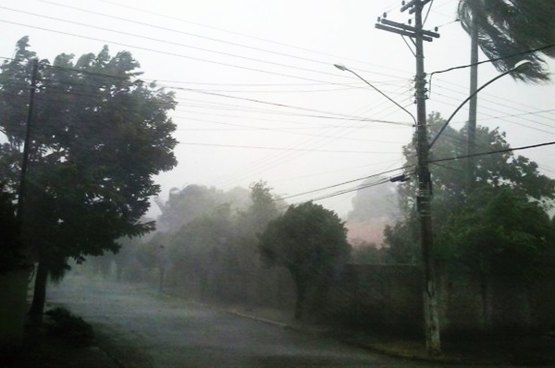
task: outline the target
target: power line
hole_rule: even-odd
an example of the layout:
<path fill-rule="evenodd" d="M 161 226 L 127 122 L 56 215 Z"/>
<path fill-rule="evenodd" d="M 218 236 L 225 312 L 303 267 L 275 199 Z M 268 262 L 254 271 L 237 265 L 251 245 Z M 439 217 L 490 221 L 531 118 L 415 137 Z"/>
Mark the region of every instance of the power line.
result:
<path fill-rule="evenodd" d="M 525 122 L 515 121 L 514 122 L 514 117 L 507 117 L 512 120 L 504 120 L 504 123 L 513 124 L 529 129 L 530 129 L 551 135 L 555 135 L 555 133 L 550 131 L 532 126 L 531 125 L 523 123 L 526 122 L 535 124 L 546 125 L 530 119 L 521 118 L 521 120 Z M 480 119 L 480 122 L 498 118 L 498 116 L 486 113 L 481 113 L 486 116 L 490 119 Z M 444 102 L 443 103 L 453 107 L 458 105 L 450 103 Z M 443 95 L 442 96 L 451 100 L 454 100 L 455 98 Z M 489 110 L 496 111 L 502 111 L 500 110 L 494 110 L 489 107 Z M 549 128 L 553 129 L 553 126 L 548 125 Z M 486 107 L 485 110 L 488 110 Z"/>
<path fill-rule="evenodd" d="M 467 68 L 474 66 L 479 65 L 486 63 L 492 63 L 496 61 L 513 58 L 517 56 L 524 55 L 540 51 L 546 50 L 550 48 L 555 47 L 555 43 L 545 45 L 537 48 L 521 52 L 515 53 L 510 55 L 499 57 L 468 64 L 456 66 L 441 70 L 434 71 L 430 73 L 429 82 L 429 89 L 431 94 L 431 89 L 432 77 L 436 74 L 440 74 L 448 72 L 455 70 Z"/>
<path fill-rule="evenodd" d="M 106 0 L 99 0 L 99 1 L 126 9 L 130 9 L 147 14 L 169 19 L 175 20 L 179 22 L 191 24 L 198 26 L 223 32 L 226 34 L 234 34 L 242 37 L 286 47 L 293 49 L 326 56 L 336 59 L 342 59 L 354 61 L 361 64 L 380 67 L 381 68 L 391 70 L 406 72 L 405 70 L 369 63 L 368 62 L 350 58 L 345 58 L 342 56 L 320 51 L 289 44 L 256 36 L 231 30 L 191 21 L 180 18 L 179 17 L 171 16 L 136 7 L 132 7 L 115 2 Z M 43 2 L 58 5 L 57 3 L 46 0 L 38 0 Z"/>
<path fill-rule="evenodd" d="M 323 196 L 310 199 L 309 201 L 320 201 L 326 199 L 332 198 L 338 196 L 365 189 L 384 184 L 390 182 L 390 178 L 386 178 L 377 182 L 369 184 L 356 186 L 356 187 L 339 191 L 327 195 L 323 195 Z M 308 201 L 303 201 L 306 202 Z"/>
<path fill-rule="evenodd" d="M 536 109 L 536 107 L 531 105 L 519 103 L 519 102 L 504 98 L 500 96 L 493 96 L 483 93 L 480 98 L 481 103 L 486 102 L 485 106 L 486 110 L 489 110 L 497 112 L 507 113 L 507 109 L 513 110 L 519 112 L 527 113 L 531 109 Z M 467 96 L 467 92 L 459 91 L 455 89 L 446 87 L 440 84 L 436 84 L 437 87 L 443 90 L 455 93 L 461 96 Z M 490 105 L 498 106 L 503 108 L 502 110 L 496 109 Z M 507 102 L 498 102 L 493 100 L 493 98 L 503 101 Z M 526 108 L 517 107 L 514 105 L 520 105 Z M 455 99 L 453 97 L 449 96 L 444 97 Z M 453 85 L 456 87 L 458 85 Z"/>
<path fill-rule="evenodd" d="M 257 116 L 255 120 L 266 121 L 276 123 L 294 124 L 296 126 L 285 126 L 278 128 L 285 131 L 296 130 L 322 130 L 322 128 L 343 128 L 346 126 L 334 124 L 334 125 L 327 124 L 323 125 L 319 122 L 317 123 L 294 120 L 273 119 Z M 207 111 L 199 111 L 183 109 L 179 107 L 175 110 L 180 113 L 199 115 L 207 115 L 235 119 L 244 119 L 244 116 L 233 114 L 224 114 Z M 260 129 L 273 129 L 271 128 L 262 128 L 254 126 L 248 126 L 241 124 L 236 124 L 234 125 L 246 128 L 250 127 L 255 130 Z M 357 129 L 368 128 L 369 124 L 359 124 L 361 125 L 352 126 L 350 127 Z M 375 142 L 388 143 L 403 143 L 396 141 L 374 140 Z M 174 115 L 175 118 L 188 119 L 188 116 L 178 116 Z M 257 112 L 255 111 L 244 111 L 247 112 Z M 194 106 L 185 106 L 188 107 L 196 107 Z M 272 111 L 270 110 L 262 110 L 265 111 Z M 303 125 L 305 126 L 298 126 Z"/>
<path fill-rule="evenodd" d="M 350 116 L 345 114 L 339 113 L 330 112 L 321 110 L 308 108 L 285 104 L 251 98 L 235 96 L 212 92 L 208 92 L 203 90 L 197 90 L 189 88 L 181 87 L 172 87 L 175 89 L 187 91 L 209 95 L 228 98 L 242 100 L 262 104 L 270 105 L 278 107 L 294 109 L 304 111 L 334 115 L 341 117 L 353 118 L 357 119 L 361 119 L 361 121 L 368 121 L 380 123 L 392 124 L 399 125 L 412 126 L 412 124 L 408 123 L 389 121 L 385 120 L 373 119 L 368 119 Z"/>
<path fill-rule="evenodd" d="M 483 121 L 499 119 L 505 119 L 504 122 L 519 125 L 531 129 L 543 132 L 549 134 L 555 134 L 543 129 L 536 128 L 526 124 L 514 121 L 514 117 L 520 117 L 519 120 L 533 124 L 544 126 L 551 129 L 555 128 L 555 126 L 538 121 L 533 119 L 522 117 L 528 115 L 538 115 L 547 113 L 552 109 L 540 110 L 533 112 L 512 107 L 512 109 L 523 113 L 519 114 L 508 114 L 496 115 L 486 112 L 480 113 L 488 118 L 479 120 Z M 482 110 L 487 111 L 506 113 L 507 109 L 498 109 L 488 106 L 484 106 Z M 435 95 L 446 98 L 446 99 L 460 101 L 456 98 L 436 92 Z M 440 98 L 435 100 L 450 106 L 459 106 L 454 104 L 443 101 Z M 546 120 L 547 118 L 550 123 L 552 120 L 546 117 L 541 117 Z M 454 91 L 454 92 L 464 96 L 465 94 Z M 503 106 L 503 104 L 492 102 L 492 103 Z M 511 108 L 508 104 L 504 106 Z"/>
<path fill-rule="evenodd" d="M 407 126 L 405 123 L 394 121 L 375 119 L 360 117 L 349 117 L 331 116 L 310 114 L 296 113 L 292 112 L 250 108 L 246 106 L 224 104 L 213 102 L 197 100 L 203 103 L 213 105 L 215 106 L 197 106 L 187 105 L 187 107 L 200 108 L 220 109 L 225 110 L 232 110 L 245 112 L 262 113 L 273 115 L 281 115 L 311 118 L 329 120 L 338 120 L 355 122 L 376 123 L 382 123 L 390 125 L 403 127 Z M 192 99 L 175 98 L 180 101 L 183 100 L 196 101 Z"/>
<path fill-rule="evenodd" d="M 200 82 L 189 81 L 167 80 L 152 78 L 141 78 L 141 80 L 157 83 L 157 86 L 163 87 L 172 88 L 172 85 L 167 85 L 163 83 L 167 83 L 206 86 L 239 87 L 273 87 L 277 88 L 282 87 L 295 87 L 295 86 L 308 88 L 312 87 L 330 85 L 326 82 L 316 83 L 222 83 Z M 292 89 L 286 90 L 280 89 L 264 90 L 242 89 L 218 89 L 198 88 L 210 92 L 224 92 L 247 93 L 278 93 L 317 92 L 326 92 L 350 90 L 363 90 L 359 84 L 340 84 L 342 85 L 334 88 L 304 89 L 305 90 Z M 399 80 L 381 81 L 375 81 L 376 85 L 389 86 L 405 86 L 410 79 L 397 79 Z"/>
<path fill-rule="evenodd" d="M 309 149 L 295 148 L 281 147 L 259 146 L 244 145 L 222 144 L 205 143 L 197 142 L 181 142 L 181 141 L 177 143 L 180 144 L 185 145 L 215 147 L 230 148 L 255 149 L 270 150 L 289 151 L 312 152 L 335 153 L 377 154 L 399 154 L 399 152 L 369 151 L 345 150 L 327 150 Z"/>
<path fill-rule="evenodd" d="M 289 78 L 314 82 L 321 82 L 333 85 L 344 86 L 351 86 L 347 84 L 325 81 L 285 73 L 275 72 L 267 70 L 233 64 L 192 56 L 140 46 L 122 42 L 112 41 L 95 37 L 58 30 L 23 23 L 0 19 L 0 22 L 25 27 L 36 29 L 49 32 L 61 34 L 65 35 L 99 42 L 112 44 L 160 54 L 170 56 L 188 59 L 191 60 L 218 65 L 232 68 L 257 72 L 272 75 Z"/>
<path fill-rule="evenodd" d="M 281 158 L 277 157 L 265 160 L 269 162 L 261 162 L 257 163 L 258 169 L 257 167 L 257 172 L 265 171 L 272 167 L 277 166 L 275 165 L 281 164 L 285 161 L 289 161 L 300 154 L 295 154 L 290 153 L 285 157 Z M 332 139 L 327 139 L 326 141 L 322 140 L 317 141 L 313 143 L 311 148 L 319 147 L 330 141 Z M 352 126 L 343 128 L 343 130 L 357 129 L 361 127 L 358 126 L 354 127 Z M 382 110 L 389 110 L 393 108 L 393 106 L 389 106 Z M 339 137 L 338 133 L 334 133 L 335 137 Z M 249 175 L 243 175 L 243 177 L 247 177 Z"/>
<path fill-rule="evenodd" d="M 360 121 L 410 126 L 410 123 L 375 119 L 370 119 L 361 117 L 351 116 L 344 114 L 331 112 L 279 103 L 263 100 L 229 95 L 221 93 L 205 91 L 205 90 L 181 87 L 173 86 L 165 86 L 164 88 L 186 91 L 221 97 L 240 100 L 279 107 L 318 113 L 327 114 L 332 116 L 318 115 L 311 115 L 308 117 L 335 119 L 342 119 Z M 68 70 L 86 74 L 99 75 L 104 77 L 123 78 L 127 78 L 131 76 L 126 77 L 100 73 L 96 72 L 90 72 L 75 68 L 56 66 L 49 66 L 47 67 L 63 70 Z M 70 91 L 60 90 L 57 92 L 78 95 L 86 95 L 75 91 Z M 79 83 L 72 83 L 68 81 L 66 84 L 71 85 L 78 85 Z M 88 94 L 92 96 L 94 92 Z"/>
<path fill-rule="evenodd" d="M 332 82 L 322 81 L 316 81 L 309 83 L 243 83 L 221 82 L 204 82 L 196 81 L 172 80 L 157 78 L 139 78 L 138 80 L 147 82 L 166 83 L 172 83 L 192 85 L 222 86 L 235 87 L 290 87 L 299 86 L 303 87 L 329 85 Z M 69 70 L 84 74 L 113 78 L 124 79 L 142 74 L 144 72 L 138 72 L 124 76 L 90 71 L 82 69 L 74 68 L 63 66 L 50 65 L 42 63 L 39 67 L 44 68 L 50 68 L 64 70 Z M 373 84 L 382 85 L 393 85 L 413 80 L 406 78 L 399 78 L 387 80 L 378 80 L 372 81 Z M 329 89 L 329 91 L 348 89 L 362 89 L 359 84 L 339 84 L 345 88 Z M 283 92 L 283 90 L 267 91 L 238 90 L 232 92 Z M 11 57 L 0 56 L 0 59 L 15 61 L 15 59 Z M 296 92 L 299 90 L 291 90 L 291 92 Z M 162 87 L 164 84 L 158 84 Z"/>
<path fill-rule="evenodd" d="M 415 166 L 413 165 L 406 165 L 401 167 L 384 171 L 370 175 L 354 179 L 331 185 L 304 192 L 285 196 L 280 199 L 286 200 L 292 198 L 325 190 L 337 187 L 355 182 L 368 179 L 401 170 L 404 170 Z M 386 180 L 389 181 L 389 179 Z"/>
<path fill-rule="evenodd" d="M 395 159 L 384 162 L 374 163 L 347 167 L 343 166 L 339 169 L 322 171 L 314 172 L 308 174 L 293 176 L 289 176 L 289 174 L 286 178 L 274 179 L 268 178 L 267 181 L 272 183 L 281 182 L 292 181 L 296 181 L 299 179 L 301 179 L 322 176 L 334 173 L 352 171 L 354 170 L 365 169 L 366 172 L 369 167 L 373 167 L 386 165 L 395 164 L 394 166 L 400 165 L 403 159 Z"/>
<path fill-rule="evenodd" d="M 393 144 L 399 145 L 403 142 L 396 142 L 350 137 L 339 137 L 330 135 L 326 135 L 306 133 L 302 133 L 288 130 L 288 128 L 273 128 L 263 127 L 225 122 L 181 116 L 171 116 L 174 118 L 182 119 L 187 122 L 191 121 L 196 122 L 208 123 L 235 127 L 228 130 L 235 132 L 241 130 L 260 130 L 302 136 L 316 137 L 321 138 L 328 138 L 353 141 L 372 143 Z M 222 131 L 222 128 L 182 128 L 175 131 Z M 245 128 L 243 129 L 236 129 L 238 128 Z"/>
<path fill-rule="evenodd" d="M 250 171 L 255 172 L 260 172 L 265 171 L 269 169 L 285 162 L 293 159 L 303 153 L 296 153 L 290 152 L 272 157 L 260 160 L 255 164 L 256 169 Z M 336 139 L 342 136 L 337 131 L 337 129 L 333 129 L 337 132 L 333 132 L 333 138 L 329 138 L 310 141 L 306 143 L 298 144 L 294 147 L 308 147 L 311 149 L 317 148 L 323 146 L 327 142 L 331 141 L 332 139 Z M 342 127 L 342 130 L 352 129 L 352 125 L 347 127 Z M 253 174 L 243 174 L 242 178 Z M 331 128 L 330 131 L 331 134 Z"/>
<path fill-rule="evenodd" d="M 244 44 L 227 40 L 211 37 L 197 33 L 187 32 L 171 28 L 127 18 L 104 13 L 92 10 L 45 0 L 37 0 L 39 1 L 60 7 L 74 10 L 85 13 L 97 15 L 103 17 L 117 20 L 161 30 L 180 34 L 192 37 L 203 39 L 214 42 L 253 50 L 267 53 L 275 55 L 287 57 L 329 66 L 332 63 L 316 59 L 299 56 L 294 54 L 276 51 Z M 68 20 L 46 16 L 39 14 L 21 11 L 27 13 L 42 17 L 49 18 L 61 21 L 66 21 Z M 373 74 L 391 77 L 396 75 L 390 74 L 380 73 L 372 71 Z M 14 11 L 19 11 L 4 7 L 3 8 Z M 391 69 L 393 68 L 382 67 L 386 69 Z M 118 6 L 125 7 L 125 6 L 117 4 Z M 97 27 L 95 26 L 85 25 L 91 27 Z M 135 9 L 135 8 L 128 7 L 128 8 Z"/>
<path fill-rule="evenodd" d="M 243 55 L 239 55 L 227 52 L 190 45 L 179 42 L 134 33 L 110 28 L 97 26 L 75 21 L 31 12 L 22 10 L 18 10 L 0 5 L 0 9 L 11 11 L 62 22 L 104 31 L 115 33 L 119 35 L 124 35 L 139 38 L 142 40 L 147 40 L 186 48 L 225 56 L 277 66 L 282 67 L 290 68 L 306 72 L 316 73 L 330 76 L 339 77 L 335 73 L 308 68 L 265 60 Z"/>
<path fill-rule="evenodd" d="M 499 100 L 509 102 L 513 107 L 511 108 L 518 109 L 513 106 L 517 105 L 528 108 L 532 108 L 536 107 L 525 103 L 523 103 L 522 99 L 516 100 L 510 99 L 496 94 L 486 92 L 481 93 L 481 97 L 480 101 L 483 101 L 485 96 L 489 97 L 491 100 L 488 100 L 493 103 L 500 104 L 499 102 L 494 102 L 493 100 Z M 449 81 L 440 78 L 436 80 L 438 80 L 443 82 L 451 86 L 452 88 L 456 88 L 463 92 L 458 92 L 459 94 L 468 95 L 467 87 L 460 84 Z M 446 89 L 446 87 L 442 87 Z"/>
<path fill-rule="evenodd" d="M 475 157 L 494 154 L 503 153 L 514 151 L 541 147 L 545 146 L 554 145 L 555 141 L 546 142 L 532 145 L 497 150 L 485 152 L 476 153 L 468 155 L 462 155 L 446 158 L 428 160 L 428 163 L 433 163 L 449 161 L 457 160 L 466 158 Z"/>

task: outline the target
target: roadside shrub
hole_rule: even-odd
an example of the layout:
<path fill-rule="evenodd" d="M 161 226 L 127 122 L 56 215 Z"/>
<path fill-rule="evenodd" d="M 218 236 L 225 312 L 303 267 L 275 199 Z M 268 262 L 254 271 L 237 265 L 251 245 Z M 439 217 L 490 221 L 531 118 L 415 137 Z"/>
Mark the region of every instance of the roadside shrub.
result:
<path fill-rule="evenodd" d="M 65 308 L 58 307 L 45 313 L 52 319 L 53 323 L 48 329 L 48 333 L 54 336 L 59 337 L 70 344 L 78 346 L 87 346 L 91 344 L 94 338 L 93 330 L 91 325 L 87 323 L 81 318 L 72 314 Z"/>

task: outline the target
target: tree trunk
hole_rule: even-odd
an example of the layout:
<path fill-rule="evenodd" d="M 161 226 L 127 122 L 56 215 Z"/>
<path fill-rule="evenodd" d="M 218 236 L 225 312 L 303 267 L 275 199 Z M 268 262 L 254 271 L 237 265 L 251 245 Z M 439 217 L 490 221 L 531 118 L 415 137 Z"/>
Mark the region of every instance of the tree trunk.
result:
<path fill-rule="evenodd" d="M 470 95 L 474 94 L 469 103 L 468 133 L 467 144 L 467 154 L 471 155 L 475 153 L 476 141 L 477 104 L 477 95 L 475 94 L 478 87 L 478 37 L 477 28 L 475 24 L 475 17 L 473 17 L 473 27 L 471 31 L 471 63 L 472 65 L 470 71 L 470 89 L 469 93 Z M 466 189 L 468 194 L 472 191 L 475 178 L 475 161 L 473 157 L 467 157 Z"/>
<path fill-rule="evenodd" d="M 301 320 L 303 317 L 303 309 L 306 292 L 306 285 L 304 281 L 299 278 L 295 278 L 296 289 L 296 293 L 295 314 L 295 320 Z"/>
<path fill-rule="evenodd" d="M 44 310 L 46 294 L 46 290 L 48 274 L 48 269 L 44 261 L 39 261 L 36 274 L 33 297 L 31 307 L 29 311 L 29 315 L 33 321 L 41 322 Z"/>
<path fill-rule="evenodd" d="M 480 260 L 480 269 L 479 273 L 480 283 L 480 298 L 482 310 L 481 309 L 482 319 L 482 328 L 483 332 L 488 332 L 490 326 L 489 301 L 489 290 L 488 285 L 489 281 L 488 274 L 486 268 L 485 261 L 482 257 Z"/>

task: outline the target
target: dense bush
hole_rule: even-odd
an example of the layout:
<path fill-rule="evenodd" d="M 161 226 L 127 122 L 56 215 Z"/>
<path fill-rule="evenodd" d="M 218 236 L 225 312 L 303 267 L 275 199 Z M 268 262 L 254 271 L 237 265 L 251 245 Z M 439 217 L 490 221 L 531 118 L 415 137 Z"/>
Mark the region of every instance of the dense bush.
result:
<path fill-rule="evenodd" d="M 87 346 L 91 344 L 94 338 L 93 328 L 81 318 L 72 314 L 64 308 L 59 307 L 46 312 L 46 314 L 52 319 L 53 324 L 48 327 L 48 333 L 54 336 L 62 338 L 64 341 L 77 346 Z"/>

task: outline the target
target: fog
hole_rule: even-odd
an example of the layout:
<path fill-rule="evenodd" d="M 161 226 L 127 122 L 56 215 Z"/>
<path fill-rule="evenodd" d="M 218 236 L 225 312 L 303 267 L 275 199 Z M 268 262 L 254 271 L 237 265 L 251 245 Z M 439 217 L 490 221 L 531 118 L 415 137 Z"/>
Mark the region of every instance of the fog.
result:
<path fill-rule="evenodd" d="M 238 186 L 245 188 L 262 178 L 282 197 L 312 192 L 289 201 L 294 203 L 329 195 L 340 189 L 352 189 L 357 183 L 317 192 L 313 190 L 401 167 L 404 162 L 400 148 L 409 142 L 413 131 L 410 117 L 354 76 L 333 67 L 336 62 L 348 66 L 411 111 L 415 111 L 413 94 L 414 58 L 400 36 L 374 29 L 376 18 L 387 11 L 391 19 L 405 21 L 407 14 L 401 14 L 395 1 L 197 1 L 157 1 L 155 5 L 145 1 L 79 1 L 46 0 L 4 4 L 0 9 L 4 33 L 0 45 L 0 56 L 11 57 L 16 41 L 24 35 L 29 35 L 32 49 L 41 57 L 50 59 L 61 53 L 97 53 L 107 43 L 112 54 L 128 49 L 140 63 L 144 79 L 152 80 L 176 93 L 178 105 L 172 115 L 177 127 L 175 137 L 180 141 L 175 151 L 179 164 L 173 169 L 158 176 L 155 180 L 162 185 L 161 199 L 165 202 L 171 189 L 196 184 L 228 190 Z M 519 146 L 546 142 L 553 133 L 553 84 L 527 85 L 505 77 L 481 92 L 478 111 L 479 125 L 505 130 L 511 146 Z M 431 10 L 425 27 L 438 27 L 441 37 L 425 45 L 426 69 L 428 73 L 469 62 L 469 39 L 455 20 L 455 0 L 437 0 Z M 446 118 L 466 96 L 468 88 L 468 69 L 433 76 L 427 112 L 438 111 Z M 554 169 L 552 162 L 553 147 L 525 151 L 527 156 L 537 161 L 542 172 L 552 177 Z M 318 201 L 345 217 L 351 209 L 352 192 Z M 491 65 L 480 65 L 480 85 L 498 74 Z M 453 121 L 452 126 L 460 129 L 466 120 L 467 112 L 465 107 Z M 155 205 L 148 216 L 155 217 L 160 213 Z M 400 124 L 387 124 L 363 119 L 384 120 Z"/>
<path fill-rule="evenodd" d="M 2 223 L 8 251 L 0 273 L 20 270 L 22 260 L 35 266 L 31 318 L 42 319 L 48 283 L 47 309 L 64 306 L 94 326 L 99 347 L 115 360 L 140 367 L 418 366 L 427 366 L 372 354 L 356 346 L 387 343 L 389 335 L 409 343 L 445 334 L 446 355 L 488 350 L 455 344 L 459 336 L 523 336 L 544 337 L 553 334 L 555 299 L 547 297 L 555 286 L 554 179 L 555 87 L 551 80 L 534 85 L 505 76 L 479 93 L 475 160 L 462 161 L 467 151 L 466 104 L 447 126 L 441 126 L 469 95 L 470 39 L 456 19 L 457 0 L 425 1 L 424 27 L 441 34 L 424 46 L 429 137 L 444 131 L 416 176 L 416 159 L 423 151 L 415 144 L 415 60 L 413 39 L 374 28 L 378 17 L 409 24 L 409 14 L 399 12 L 400 1 L 324 0 L 184 0 L 33 0 L 0 3 L 2 124 Z M 479 87 L 500 75 L 480 51 Z M 416 344 L 418 352 L 440 353 L 438 348 Z M 499 347 L 498 354 L 514 357 L 510 344 Z M 29 36 L 29 49 L 14 47 L 25 36 Z M 29 50 L 48 63 L 35 63 Z M 551 76 L 555 62 L 545 62 Z"/>

